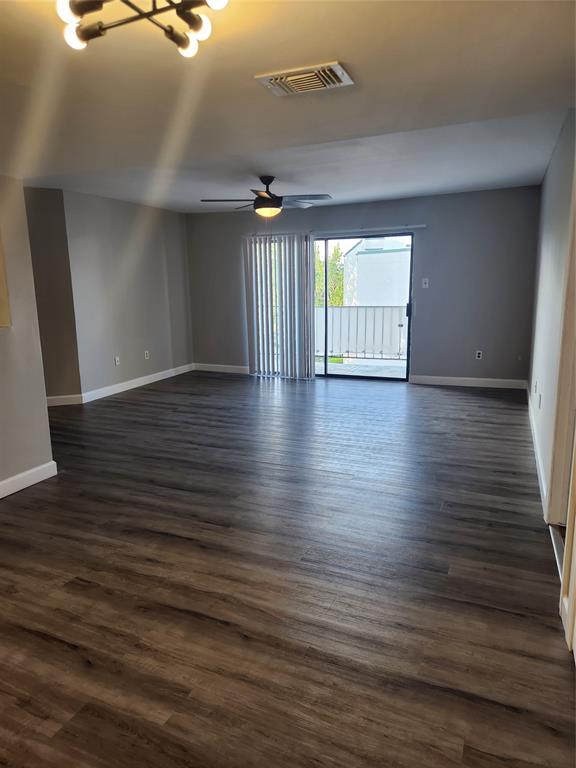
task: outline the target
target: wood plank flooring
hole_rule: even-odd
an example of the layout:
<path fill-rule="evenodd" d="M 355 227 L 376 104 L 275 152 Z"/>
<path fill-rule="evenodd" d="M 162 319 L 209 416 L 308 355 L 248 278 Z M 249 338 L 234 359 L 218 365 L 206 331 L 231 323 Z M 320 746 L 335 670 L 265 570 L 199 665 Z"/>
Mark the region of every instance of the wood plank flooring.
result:
<path fill-rule="evenodd" d="M 189 374 L 87 405 L 50 409 L 57 477 L 0 501 L 0 765 L 22 768 L 495 768 L 573 767 L 574 763 L 574 672 L 557 613 L 559 585 L 549 536 L 542 520 L 525 400 L 520 393 L 416 387 L 398 383 L 340 380 L 305 382 L 256 381 L 246 377 Z"/>

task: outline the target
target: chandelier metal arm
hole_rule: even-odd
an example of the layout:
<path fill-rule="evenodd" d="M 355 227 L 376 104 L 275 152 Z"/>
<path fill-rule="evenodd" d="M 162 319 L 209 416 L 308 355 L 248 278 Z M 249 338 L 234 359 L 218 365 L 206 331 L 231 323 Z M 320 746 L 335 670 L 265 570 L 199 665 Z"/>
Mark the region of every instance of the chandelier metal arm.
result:
<path fill-rule="evenodd" d="M 169 5 L 164 8 L 158 8 L 154 2 L 151 10 L 147 12 L 143 10 L 130 0 L 121 0 L 122 3 L 136 12 L 137 16 L 128 18 L 125 23 L 131 23 L 138 20 L 145 19 L 164 31 L 166 31 L 167 27 L 153 17 L 166 10 L 169 9 Z"/>
<path fill-rule="evenodd" d="M 198 9 L 206 6 L 212 10 L 220 11 L 228 5 L 228 0 L 148 0 L 144 5 L 144 0 L 117 0 L 132 11 L 133 15 L 111 21 L 97 21 L 88 25 L 84 24 L 85 17 L 101 10 L 105 4 L 115 0 L 56 0 L 56 13 L 66 25 L 63 31 L 64 39 L 72 49 L 83 50 L 91 40 L 102 36 L 109 30 L 128 25 L 143 20 L 147 21 L 163 31 L 165 36 L 177 47 L 179 53 L 185 58 L 193 58 L 199 50 L 199 43 L 206 41 L 210 37 L 212 30 L 211 18 L 202 13 L 197 13 Z M 181 31 L 177 25 L 163 24 L 159 17 L 166 13 L 172 13 L 186 26 Z"/>
<path fill-rule="evenodd" d="M 155 17 L 160 14 L 178 9 L 187 10 L 192 10 L 206 5 L 205 0 L 180 0 L 180 2 L 173 2 L 173 0 L 168 0 L 167 6 L 158 7 L 157 0 L 153 0 L 151 11 L 145 11 L 130 0 L 119 0 L 125 5 L 135 12 L 135 15 L 102 25 L 102 30 L 107 30 L 127 25 L 134 22 L 142 20 L 147 20 L 163 30 L 167 31 L 167 26 L 158 21 Z"/>

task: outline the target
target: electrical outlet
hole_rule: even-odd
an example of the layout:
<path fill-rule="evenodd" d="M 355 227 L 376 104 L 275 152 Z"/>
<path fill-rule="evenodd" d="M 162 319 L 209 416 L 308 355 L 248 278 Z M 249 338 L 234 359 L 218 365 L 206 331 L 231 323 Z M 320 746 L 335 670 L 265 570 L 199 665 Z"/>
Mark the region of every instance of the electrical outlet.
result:
<path fill-rule="evenodd" d="M 423 278 L 422 281 L 422 288 L 425 289 L 429 288 L 429 278 Z"/>
<path fill-rule="evenodd" d="M 542 399 L 542 394 L 539 394 L 538 408 L 541 409 Z"/>
<path fill-rule="evenodd" d="M 481 350 L 477 350 L 475 353 L 475 356 L 476 360 L 482 360 L 483 356 L 483 352 Z"/>
<path fill-rule="evenodd" d="M 150 358 L 150 352 L 147 350 L 145 350 L 144 355 L 145 360 L 149 360 Z"/>
<path fill-rule="evenodd" d="M 120 356 L 116 355 L 114 358 L 114 362 L 115 366 L 119 366 L 120 364 Z"/>

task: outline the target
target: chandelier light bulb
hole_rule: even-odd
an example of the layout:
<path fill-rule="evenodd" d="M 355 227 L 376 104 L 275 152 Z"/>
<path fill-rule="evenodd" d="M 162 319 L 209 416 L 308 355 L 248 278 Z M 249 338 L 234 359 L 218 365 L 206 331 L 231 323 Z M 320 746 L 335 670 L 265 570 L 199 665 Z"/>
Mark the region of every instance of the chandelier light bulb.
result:
<path fill-rule="evenodd" d="M 228 5 L 229 0 L 206 0 L 207 5 L 213 10 L 217 11 L 222 10 Z"/>
<path fill-rule="evenodd" d="M 199 48 L 199 44 L 194 33 L 187 33 L 186 36 L 188 40 L 188 45 L 184 47 L 179 45 L 178 52 L 185 58 L 190 58 L 194 57 L 197 53 Z"/>
<path fill-rule="evenodd" d="M 76 50 L 82 50 L 87 47 L 87 43 L 79 37 L 78 33 L 79 25 L 76 21 L 76 23 L 71 23 L 66 26 L 64 30 L 64 38 L 67 44 L 72 48 Z"/>
<path fill-rule="evenodd" d="M 208 40 L 211 35 L 212 31 L 212 24 L 210 20 L 206 15 L 202 14 L 198 14 L 198 15 L 202 22 L 201 26 L 199 30 L 193 33 L 196 39 L 200 42 Z"/>
<path fill-rule="evenodd" d="M 192 58 L 198 53 L 199 43 L 208 40 L 212 33 L 212 23 L 209 16 L 194 11 L 202 6 L 207 6 L 214 10 L 224 9 L 228 4 L 228 0 L 166 0 L 167 4 L 159 5 L 157 0 L 148 0 L 151 8 L 147 10 L 136 6 L 131 0 L 121 0 L 133 10 L 134 14 L 125 18 L 110 20 L 97 20 L 92 23 L 85 23 L 84 19 L 89 15 L 101 11 L 110 0 L 52 0 L 58 16 L 66 24 L 63 33 L 66 44 L 75 50 L 83 50 L 91 40 L 104 36 L 108 30 L 143 20 L 151 21 L 164 31 L 164 35 L 173 43 L 184 58 Z M 172 10 L 187 26 L 183 29 L 178 29 L 171 25 L 165 25 L 156 21 L 154 16 Z"/>
<path fill-rule="evenodd" d="M 80 19 L 71 9 L 69 0 L 56 0 L 56 10 L 57 14 L 62 21 L 67 24 L 74 24 L 79 23 Z"/>

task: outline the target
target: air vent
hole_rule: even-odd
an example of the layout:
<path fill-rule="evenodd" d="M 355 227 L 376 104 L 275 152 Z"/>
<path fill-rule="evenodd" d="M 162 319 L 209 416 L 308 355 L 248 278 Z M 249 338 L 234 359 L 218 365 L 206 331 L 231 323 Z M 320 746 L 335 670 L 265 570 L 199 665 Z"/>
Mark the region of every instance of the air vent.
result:
<path fill-rule="evenodd" d="M 324 64 L 282 72 L 278 72 L 261 75 L 254 77 L 276 95 L 283 96 L 322 91 L 353 85 L 354 81 L 338 61 Z"/>

